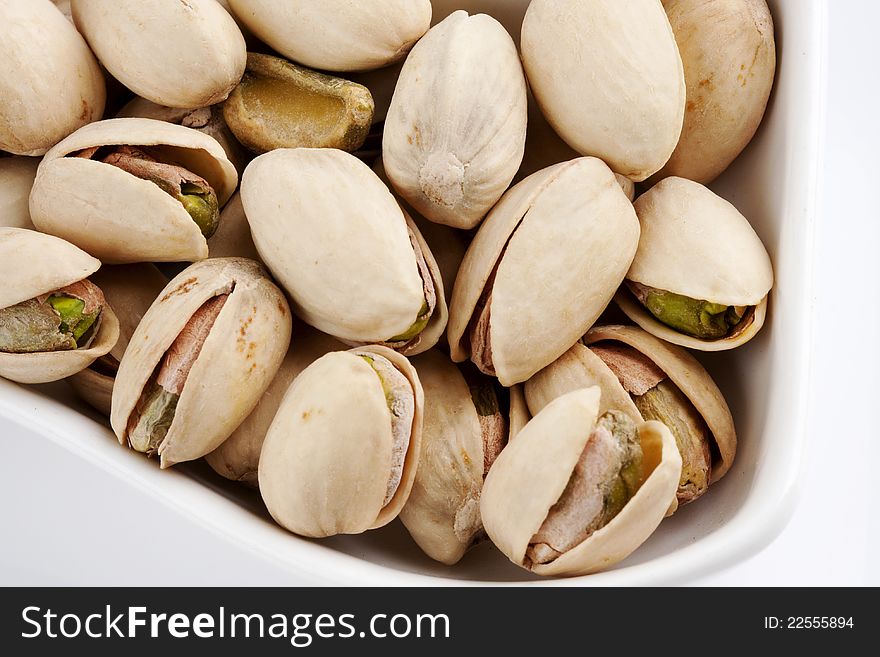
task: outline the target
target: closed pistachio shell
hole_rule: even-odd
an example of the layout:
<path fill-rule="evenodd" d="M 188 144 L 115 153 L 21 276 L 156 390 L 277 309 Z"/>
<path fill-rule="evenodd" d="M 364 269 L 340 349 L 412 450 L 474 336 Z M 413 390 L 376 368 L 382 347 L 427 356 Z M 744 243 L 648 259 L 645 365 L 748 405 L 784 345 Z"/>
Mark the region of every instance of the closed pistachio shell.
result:
<path fill-rule="evenodd" d="M 523 22 L 521 45 L 523 61 L 531 88 L 546 117 L 563 139 L 579 153 L 603 158 L 614 171 L 639 182 L 659 170 L 672 154 L 681 133 L 685 104 L 685 82 L 682 63 L 671 28 L 659 0 L 590 0 L 532 0 Z"/>
<path fill-rule="evenodd" d="M 657 180 L 670 176 L 680 176 L 707 185 L 727 168 L 751 140 L 762 120 L 774 82 L 776 59 L 773 20 L 765 0 L 663 0 L 682 58 L 687 89 L 687 100 L 681 137 L 670 159 L 656 176 Z"/>
<path fill-rule="evenodd" d="M 600 393 L 597 387 L 571 391 L 551 402 L 518 433 L 499 456 L 486 478 L 481 501 L 481 510 L 485 529 L 495 544 L 512 562 L 540 575 L 583 575 L 607 568 L 627 557 L 648 538 L 661 521 L 674 497 L 681 468 L 681 459 L 673 438 L 665 426 L 657 422 L 644 423 L 637 428 L 642 454 L 642 483 L 636 492 L 608 522 L 549 563 L 527 564 L 527 551 L 533 538 L 539 531 L 566 489 L 599 417 Z"/>
<path fill-rule="evenodd" d="M 397 516 L 409 496 L 419 460 L 424 400 L 422 388 L 415 370 L 403 356 L 384 347 L 370 346 L 343 352 L 330 353 L 317 360 L 297 377 L 285 396 L 264 441 L 259 464 L 259 489 L 270 513 L 280 525 L 297 534 L 314 537 L 359 533 L 385 525 Z M 396 427 L 409 439 L 404 446 L 398 443 Z"/>
<path fill-rule="evenodd" d="M 289 59 L 316 69 L 332 71 L 356 71 L 380 68 L 403 58 L 412 46 L 429 28 L 431 17 L 431 4 L 429 0 L 361 0 L 357 3 L 346 0 L 227 0 L 237 17 L 261 40 Z"/>
<path fill-rule="evenodd" d="M 563 354 L 593 324 L 610 301 L 630 265 L 638 243 L 639 227 L 635 212 L 608 166 L 595 158 L 582 158 L 541 170 L 509 190 L 485 220 L 465 255 L 453 290 L 448 331 L 451 354 L 456 362 L 470 357 L 484 372 L 496 374 L 504 386 L 524 381 Z"/>
<path fill-rule="evenodd" d="M 0 0 L 0 150 L 20 155 L 42 155 L 59 141 L 83 125 L 101 118 L 106 98 L 104 79 L 96 59 L 81 36 L 60 11 L 48 0 Z"/>
<path fill-rule="evenodd" d="M 242 181 L 241 196 L 255 244 L 262 259 L 291 296 L 298 316 L 316 328 L 347 342 L 388 342 L 408 332 L 422 315 L 427 299 L 428 275 L 436 298 L 426 325 L 419 335 L 401 342 L 403 353 L 416 354 L 435 345 L 446 325 L 446 307 L 441 277 L 429 249 L 390 191 L 366 165 L 350 154 L 330 149 L 279 149 L 256 158 L 247 168 Z M 415 247 L 420 248 L 424 267 L 420 267 Z"/>
<path fill-rule="evenodd" d="M 214 0 L 71 0 L 74 22 L 101 62 L 113 76 L 138 95 L 161 105 L 186 108 L 206 107 L 225 100 L 245 72 L 246 46 L 243 36 L 231 16 Z"/>
<path fill-rule="evenodd" d="M 221 207 L 235 190 L 238 178 L 234 168 L 219 143 L 210 136 L 189 128 L 157 120 L 137 118 L 119 118 L 93 123 L 75 132 L 48 152 L 40 165 L 30 198 L 31 217 L 38 229 L 64 238 L 107 263 L 198 261 L 208 256 L 207 243 L 199 227 L 180 202 L 151 181 L 145 180 L 111 164 L 74 155 L 96 147 L 119 146 L 150 147 L 170 164 L 175 164 L 203 178 L 213 189 Z"/>
<path fill-rule="evenodd" d="M 644 307 L 628 289 L 622 288 L 615 298 L 619 306 L 635 322 L 651 334 L 678 345 L 708 351 L 727 350 L 747 342 L 760 330 L 766 314 L 767 296 L 773 284 L 773 271 L 769 255 L 748 220 L 731 204 L 700 184 L 672 176 L 662 181 L 640 196 L 634 204 L 642 229 L 638 250 L 627 277 L 628 281 L 696 300 L 724 306 L 753 308 L 727 335 L 718 339 L 704 339 L 685 334 L 661 322 Z"/>
<path fill-rule="evenodd" d="M 58 238 L 26 229 L 0 227 L 0 278 L 4 283 L 0 288 L 0 310 L 82 281 L 98 270 L 101 263 L 76 247 Z M 111 350 L 119 337 L 119 323 L 111 308 L 104 306 L 96 335 L 88 347 L 68 350 L 27 353 L 12 353 L 0 352 L 0 376 L 21 383 L 45 383 L 65 378 L 89 366 L 93 361 Z"/>
<path fill-rule="evenodd" d="M 220 445 L 251 412 L 277 372 L 290 343 L 291 317 L 285 298 L 258 263 L 241 258 L 219 258 L 191 265 L 168 284 L 135 329 L 119 367 L 112 401 L 111 424 L 120 442 L 149 453 L 158 452 L 162 468 L 205 455 Z M 150 417 L 153 391 L 176 396 L 170 419 L 164 410 L 157 418 Z M 207 324 L 203 322 L 207 310 L 213 311 Z M 144 425 L 143 421 L 155 421 L 155 425 Z"/>
<path fill-rule="evenodd" d="M 34 228 L 29 212 L 28 201 L 40 160 L 39 158 L 21 157 L 0 157 L 0 227 Z"/>
<path fill-rule="evenodd" d="M 386 171 L 394 187 L 414 208 L 431 221 L 460 228 L 474 228 L 507 189 L 522 160 L 526 136 L 527 106 L 525 79 L 513 40 L 499 22 L 484 14 L 470 16 L 464 11 L 457 11 L 433 28 L 413 49 L 402 69 L 386 120 L 383 143 L 383 157 Z"/>

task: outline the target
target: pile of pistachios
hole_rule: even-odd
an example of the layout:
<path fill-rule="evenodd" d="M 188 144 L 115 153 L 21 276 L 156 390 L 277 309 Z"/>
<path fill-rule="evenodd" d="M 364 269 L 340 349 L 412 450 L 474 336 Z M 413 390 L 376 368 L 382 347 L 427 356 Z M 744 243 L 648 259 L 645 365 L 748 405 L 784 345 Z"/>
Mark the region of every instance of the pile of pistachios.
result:
<path fill-rule="evenodd" d="M 733 465 L 737 442 L 733 419 L 719 387 L 690 352 L 738 349 L 761 330 L 774 277 L 768 252 L 744 215 L 707 187 L 748 145 L 764 116 L 776 72 L 773 24 L 765 0 L 534 0 L 508 3 L 503 16 L 469 15 L 466 0 L 0 0 L 0 377 L 27 384 L 65 380 L 109 422 L 121 445 L 156 459 L 162 468 L 203 457 L 221 476 L 258 488 L 269 514 L 286 530 L 306 538 L 362 533 L 400 519 L 420 549 L 436 561 L 455 565 L 475 543 L 489 539 L 513 563 L 539 575 L 580 575 L 611 567 L 638 548 L 668 515 L 706 495 Z"/>

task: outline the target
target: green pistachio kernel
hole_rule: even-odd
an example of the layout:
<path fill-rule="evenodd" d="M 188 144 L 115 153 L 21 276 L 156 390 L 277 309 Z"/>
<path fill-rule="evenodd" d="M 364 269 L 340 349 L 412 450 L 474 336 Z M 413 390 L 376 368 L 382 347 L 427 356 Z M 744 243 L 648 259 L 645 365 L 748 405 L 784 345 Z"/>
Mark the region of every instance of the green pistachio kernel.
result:
<path fill-rule="evenodd" d="M 428 299 L 425 299 L 416 320 L 407 331 L 399 335 L 393 337 L 387 342 L 408 342 L 420 334 L 425 329 L 430 319 Z"/>
<path fill-rule="evenodd" d="M 664 290 L 639 285 L 633 292 L 650 313 L 660 322 L 680 332 L 695 338 L 707 340 L 716 340 L 726 337 L 741 320 L 745 312 L 745 307 L 731 306 L 692 298 Z"/>
<path fill-rule="evenodd" d="M 181 187 L 181 193 L 178 197 L 184 208 L 198 226 L 204 237 L 209 238 L 215 233 L 219 222 L 219 206 L 217 197 L 212 190 L 207 190 L 198 185 L 191 183 L 183 183 Z"/>
<path fill-rule="evenodd" d="M 10 353 L 32 353 L 67 350 L 74 350 L 88 343 L 101 311 L 99 309 L 92 313 L 84 314 L 85 303 L 81 299 L 64 294 L 57 294 L 48 297 L 43 303 L 36 299 L 31 299 L 0 310 L 0 351 Z"/>
<path fill-rule="evenodd" d="M 150 383 L 148 391 L 139 404 L 139 414 L 136 425 L 127 433 L 130 446 L 137 451 L 150 455 L 154 454 L 165 437 L 174 419 L 179 396 L 166 390 L 154 381 Z"/>

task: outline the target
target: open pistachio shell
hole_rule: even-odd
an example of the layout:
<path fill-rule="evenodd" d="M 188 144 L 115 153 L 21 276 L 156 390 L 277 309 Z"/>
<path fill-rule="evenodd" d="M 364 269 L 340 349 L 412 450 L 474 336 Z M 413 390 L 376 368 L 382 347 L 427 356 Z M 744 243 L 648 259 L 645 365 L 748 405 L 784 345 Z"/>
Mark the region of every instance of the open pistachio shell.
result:
<path fill-rule="evenodd" d="M 121 443 L 148 453 L 159 453 L 162 468 L 203 456 L 219 446 L 252 411 L 279 368 L 290 342 L 291 318 L 286 299 L 258 263 L 241 258 L 220 258 L 191 265 L 168 284 L 140 322 L 120 363 L 112 399 L 111 424 Z"/>
<path fill-rule="evenodd" d="M 81 398 L 102 414 L 109 418 L 111 411 L 111 401 L 116 371 L 131 338 L 142 318 L 168 282 L 164 275 L 154 265 L 143 263 L 129 265 L 105 266 L 89 278 L 103 291 L 106 300 L 118 318 L 120 329 L 119 338 L 112 350 L 86 368 L 66 379 Z"/>
<path fill-rule="evenodd" d="M 355 3 L 348 0 L 228 0 L 233 12 L 258 38 L 289 59 L 316 69 L 332 71 L 354 71 L 380 68 L 403 58 L 412 46 L 429 28 L 432 13 L 430 0 L 361 0 Z"/>
<path fill-rule="evenodd" d="M 661 521 L 674 497 L 681 469 L 681 459 L 673 437 L 665 426 L 658 422 L 647 422 L 638 426 L 642 465 L 641 485 L 613 517 L 583 540 L 548 563 L 528 563 L 527 556 L 530 544 L 567 488 L 580 458 L 599 418 L 600 394 L 597 386 L 570 392 L 551 402 L 517 434 L 495 461 L 484 484 L 481 502 L 481 512 L 485 529 L 495 544 L 512 562 L 540 575 L 583 575 L 607 568 L 627 557 L 650 536 Z"/>
<path fill-rule="evenodd" d="M 29 212 L 28 201 L 40 160 L 39 158 L 14 156 L 0 158 L 0 227 L 34 228 Z"/>
<path fill-rule="evenodd" d="M 662 181 L 640 196 L 634 204 L 642 229 L 638 250 L 627 275 L 627 281 L 672 294 L 676 300 L 700 304 L 714 304 L 721 308 L 730 307 L 744 309 L 742 319 L 720 338 L 708 339 L 689 335 L 661 321 L 644 306 L 627 286 L 622 287 L 615 299 L 623 311 L 635 322 L 651 334 L 678 345 L 706 351 L 716 351 L 734 348 L 750 340 L 762 327 L 766 315 L 767 297 L 773 283 L 772 265 L 766 249 L 746 218 L 731 204 L 700 184 L 672 176 Z"/>
<path fill-rule="evenodd" d="M 629 267 L 638 243 L 639 225 L 633 209 L 610 169 L 597 158 L 581 158 L 540 170 L 507 192 L 482 224 L 466 254 L 454 286 L 448 331 L 451 355 L 458 362 L 470 357 L 484 372 L 496 375 L 505 387 L 525 380 L 563 354 L 597 319 L 611 299 Z"/>
<path fill-rule="evenodd" d="M 417 373 L 404 356 L 384 347 L 370 346 L 343 352 L 329 353 L 316 361 L 297 377 L 285 396 L 263 444 L 259 465 L 259 486 L 264 501 L 274 519 L 288 530 L 304 536 L 323 537 L 339 534 L 354 534 L 385 525 L 399 514 L 410 494 L 420 455 L 424 397 Z"/>
<path fill-rule="evenodd" d="M 186 108 L 206 107 L 224 100 L 241 78 L 245 66 L 246 48 L 244 38 L 231 16 L 214 0 L 71 0 L 74 22 L 101 62 L 113 76 L 138 95 L 161 105 Z"/>
<path fill-rule="evenodd" d="M 256 487 L 260 454 L 265 436 L 292 381 L 307 367 L 323 355 L 332 351 L 345 351 L 348 347 L 333 338 L 306 325 L 297 325 L 295 329 L 296 339 L 294 347 L 289 350 L 277 373 L 255 409 L 219 447 L 205 456 L 206 461 L 220 476 Z"/>
<path fill-rule="evenodd" d="M 83 280 L 98 270 L 101 263 L 76 247 L 56 237 L 21 228 L 0 228 L 0 289 L 0 309 L 4 309 L 44 294 L 50 293 Z M 119 323 L 112 309 L 105 305 L 102 310 L 97 332 L 90 345 L 85 348 L 29 353 L 12 353 L 0 352 L 0 376 L 21 383 L 44 383 L 65 378 L 89 366 L 93 361 L 111 350 L 119 337 Z"/>
<path fill-rule="evenodd" d="M 352 155 L 333 149 L 280 149 L 257 157 L 248 167 L 242 180 L 241 197 L 259 255 L 291 296 L 298 316 L 316 328 L 347 342 L 388 342 L 406 354 L 417 354 L 433 346 L 444 332 L 447 316 L 442 279 L 430 251 L 389 190 L 367 166 Z"/>
<path fill-rule="evenodd" d="M 232 195 L 238 180 L 234 167 L 217 141 L 197 130 L 157 120 L 136 118 L 118 118 L 86 125 L 54 147 L 42 160 L 30 198 L 31 217 L 39 230 L 64 238 L 107 263 L 196 261 L 208 257 L 207 242 L 199 227 L 180 201 L 154 183 L 136 176 L 116 166 L 84 157 L 76 157 L 76 153 L 109 146 L 147 147 L 167 164 L 174 164 L 204 179 L 214 191 L 221 207 Z"/>
<path fill-rule="evenodd" d="M 82 37 L 59 10 L 48 0 L 0 0 L 0 150 L 22 155 L 42 155 L 58 142 L 83 125 L 101 118 L 106 98 L 104 79 L 97 61 Z"/>
<path fill-rule="evenodd" d="M 457 11 L 431 29 L 413 49 L 403 67 L 386 120 L 382 151 L 386 171 L 395 188 L 414 208 L 431 221 L 467 229 L 475 227 L 507 189 L 522 160 L 526 136 L 527 104 L 525 79 L 514 42 L 499 22 L 484 14 L 470 16 L 464 11 Z"/>
<path fill-rule="evenodd" d="M 260 258 L 252 239 L 250 226 L 245 214 L 240 194 L 236 192 L 221 211 L 219 225 L 213 236 L 207 240 L 211 257 L 243 257 L 259 261 Z"/>

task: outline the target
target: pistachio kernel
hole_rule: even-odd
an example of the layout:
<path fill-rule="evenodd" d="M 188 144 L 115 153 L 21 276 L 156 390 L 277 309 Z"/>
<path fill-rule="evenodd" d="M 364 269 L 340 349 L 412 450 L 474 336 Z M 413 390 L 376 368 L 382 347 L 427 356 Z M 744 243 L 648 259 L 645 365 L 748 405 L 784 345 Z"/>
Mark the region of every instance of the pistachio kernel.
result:
<path fill-rule="evenodd" d="M 665 290 L 654 288 L 627 280 L 629 288 L 642 305 L 659 321 L 677 331 L 698 339 L 709 340 L 717 340 L 728 336 L 742 320 L 748 308 L 747 306 L 731 306 L 692 298 Z"/>

